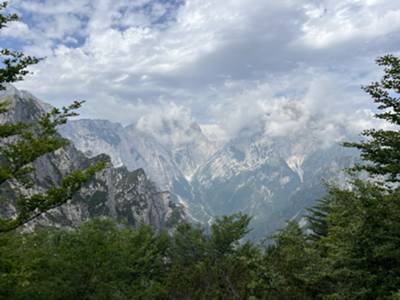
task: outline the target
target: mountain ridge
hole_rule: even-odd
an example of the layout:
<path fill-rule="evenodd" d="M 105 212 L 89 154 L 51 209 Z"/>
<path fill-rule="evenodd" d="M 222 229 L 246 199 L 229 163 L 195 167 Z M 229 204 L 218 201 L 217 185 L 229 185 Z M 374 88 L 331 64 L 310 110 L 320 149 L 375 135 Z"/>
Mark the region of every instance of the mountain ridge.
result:
<path fill-rule="evenodd" d="M 150 178 L 171 191 L 173 200 L 185 207 L 188 217 L 195 222 L 210 224 L 214 218 L 223 214 L 230 214 L 241 211 L 253 216 L 254 237 L 258 238 L 274 232 L 306 208 L 312 205 L 316 199 L 324 196 L 323 180 L 343 181 L 345 175 L 341 170 L 352 165 L 357 158 L 357 153 L 341 147 L 336 141 L 326 142 L 327 137 L 318 132 L 317 120 L 310 118 L 309 132 L 296 132 L 283 136 L 272 136 L 265 133 L 266 120 L 259 119 L 256 127 L 245 128 L 236 136 L 218 147 L 210 141 L 212 150 L 197 161 L 192 163 L 193 168 L 191 177 L 185 176 L 182 166 L 176 161 L 177 145 L 190 150 L 190 147 L 204 147 L 204 140 L 200 140 L 200 145 L 195 144 L 201 131 L 201 125 L 194 126 L 195 130 L 191 131 L 185 129 L 184 134 L 193 134 L 192 138 L 186 136 L 181 144 L 171 142 L 170 138 L 171 134 L 179 137 L 183 126 L 175 119 L 172 126 L 168 125 L 165 132 L 161 128 L 155 135 L 138 129 L 136 123 L 125 127 L 117 126 L 121 143 L 107 143 L 103 148 L 95 144 L 107 142 L 99 136 L 102 132 L 88 130 L 102 122 L 97 120 L 74 120 L 61 129 L 61 133 L 73 140 L 79 145 L 86 143 L 83 149 L 96 149 L 96 154 L 111 148 L 110 153 L 117 151 L 120 161 L 130 169 L 140 162 L 134 158 L 134 152 L 142 160 L 141 165 L 149 174 Z M 190 161 L 192 152 L 180 152 L 186 161 Z M 96 134 L 99 139 L 89 140 Z M 161 140 L 156 138 L 164 133 Z M 208 140 L 203 133 L 203 139 Z M 128 129 L 130 134 L 125 134 Z"/>
<path fill-rule="evenodd" d="M 81 191 L 67 203 L 42 215 L 27 225 L 26 229 L 31 230 L 38 226 L 53 226 L 74 227 L 94 217 L 113 218 L 131 225 L 146 224 L 151 225 L 158 230 L 172 228 L 174 224 L 184 217 L 180 208 L 171 201 L 170 193 L 161 191 L 155 184 L 148 179 L 143 169 L 129 171 L 124 167 L 115 168 L 111 165 L 109 157 L 105 154 L 89 158 L 79 151 L 71 144 L 41 157 L 34 162 L 34 171 L 31 176 L 34 183 L 33 188 L 26 188 L 17 182 L 12 180 L 0 186 L 0 193 L 14 200 L 0 203 L 0 212 L 3 216 L 12 217 L 15 211 L 15 201 L 20 194 L 31 194 L 39 192 L 44 192 L 51 187 L 57 185 L 62 177 L 77 169 L 83 169 L 99 160 L 108 161 L 108 166 L 103 170 L 97 173 L 93 179 L 82 187 Z M 7 90 L 1 92 L 0 98 L 10 100 L 10 108 L 0 119 L 0 123 L 28 122 L 37 120 L 50 106 L 36 99 L 32 94 L 18 90 L 11 86 L 7 86 Z"/>

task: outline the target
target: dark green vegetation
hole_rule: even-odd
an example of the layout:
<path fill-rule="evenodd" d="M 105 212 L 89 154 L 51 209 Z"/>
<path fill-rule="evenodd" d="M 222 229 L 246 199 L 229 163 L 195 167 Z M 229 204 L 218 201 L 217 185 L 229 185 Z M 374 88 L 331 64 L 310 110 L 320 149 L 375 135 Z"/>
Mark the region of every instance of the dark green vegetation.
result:
<path fill-rule="evenodd" d="M 202 228 L 183 223 L 178 225 L 172 233 L 156 233 L 151 228 L 143 226 L 135 229 L 105 220 L 94 220 L 74 230 L 58 229 L 44 229 L 31 233 L 7 232 L 50 208 L 63 203 L 94 173 L 98 166 L 74 173 L 44 195 L 20 196 L 17 219 L 2 220 L 0 238 L 0 299 L 400 299 L 400 190 L 399 185 L 400 133 L 397 127 L 400 123 L 400 59 L 389 55 L 378 59 L 377 63 L 386 69 L 383 79 L 364 88 L 381 109 L 377 116 L 393 125 L 392 130 L 369 130 L 364 133 L 366 141 L 345 144 L 359 149 L 364 162 L 351 170 L 354 176 L 347 189 L 329 185 L 327 195 L 310 211 L 308 228 L 300 228 L 297 223 L 291 222 L 273 238 L 273 243 L 256 245 L 242 240 L 248 232 L 249 217 L 239 214 L 216 220 L 207 234 Z M 0 181 L 21 180 L 29 184 L 30 163 L 42 155 L 63 146 L 65 142 L 55 134 L 55 126 L 66 121 L 71 112 L 68 108 L 61 111 L 55 110 L 43 116 L 37 124 L 2 124 L 0 130 L 2 140 Z M 36 61 L 24 61 L 24 56 L 12 56 L 17 60 L 5 61 L 0 84 L 20 79 L 27 65 Z M 17 17 L 12 15 L 0 17 L 0 28 Z M 359 171 L 368 173 L 369 177 L 362 180 L 357 177 Z M 7 113 L 7 106 L 3 104 L 2 113 Z M 69 108 L 77 108 L 78 102 Z M 10 201 L 5 195 L 3 201 Z"/>
<path fill-rule="evenodd" d="M 33 170 L 32 163 L 43 155 L 50 153 L 67 145 L 68 141 L 60 137 L 56 130 L 57 126 L 65 124 L 68 118 L 77 114 L 73 111 L 80 107 L 83 102 L 74 102 L 73 104 L 60 110 L 55 108 L 29 123 L 4 123 L 0 125 L 0 185 L 9 183 L 15 185 L 17 181 L 22 184 L 27 191 L 32 185 L 32 180 L 29 176 Z M 101 162 L 84 170 L 76 170 L 71 174 L 61 179 L 59 185 L 51 188 L 45 193 L 37 193 L 33 195 L 22 191 L 17 199 L 8 199 L 7 195 L 1 195 L 0 201 L 15 202 L 16 211 L 13 217 L 0 218 L 0 232 L 10 231 L 32 220 L 41 214 L 66 202 L 76 193 L 80 190 L 81 186 L 94 176 L 96 172 L 104 168 L 105 164 Z M 3 48 L 0 52 L 2 59 L 2 66 L 0 70 L 0 90 L 5 90 L 5 83 L 11 83 L 22 79 L 28 73 L 27 67 L 41 60 L 34 57 L 26 56 L 22 53 Z M 7 2 L 1 2 L 0 7 L 0 29 L 6 27 L 9 22 L 18 21 L 18 16 L 14 14 L 4 14 L 3 10 L 7 8 Z M 0 103 L 0 116 L 7 114 L 12 104 L 6 99 Z"/>

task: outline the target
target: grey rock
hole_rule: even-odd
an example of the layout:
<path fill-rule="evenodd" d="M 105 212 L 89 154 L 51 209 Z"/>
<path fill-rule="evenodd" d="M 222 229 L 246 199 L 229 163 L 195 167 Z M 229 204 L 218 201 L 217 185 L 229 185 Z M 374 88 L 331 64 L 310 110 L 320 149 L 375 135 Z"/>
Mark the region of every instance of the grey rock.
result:
<path fill-rule="evenodd" d="M 82 188 L 80 192 L 67 203 L 44 214 L 35 220 L 27 224 L 25 230 L 32 230 L 39 226 L 74 227 L 94 217 L 117 219 L 116 220 L 135 226 L 141 224 L 148 224 L 159 230 L 172 228 L 178 222 L 184 218 L 182 208 L 173 203 L 169 192 L 159 189 L 156 184 L 147 177 L 143 169 L 130 171 L 125 167 L 114 167 L 109 156 L 102 154 L 90 158 L 75 148 L 71 142 L 68 146 L 46 155 L 36 160 L 33 165 L 35 170 L 32 176 L 34 187 L 27 189 L 15 181 L 9 181 L 0 186 L 0 195 L 8 200 L 0 204 L 0 215 L 5 216 L 12 216 L 15 212 L 15 201 L 20 193 L 30 195 L 40 192 L 44 192 L 51 187 L 58 184 L 61 178 L 74 170 L 83 169 L 100 160 L 109 162 L 107 168 L 97 173 L 95 177 Z M 0 97 L 10 102 L 10 110 L 0 118 L 0 123 L 24 121 L 29 122 L 36 119 L 51 107 L 43 103 L 27 92 L 19 91 L 10 85 L 6 91 L 2 91 Z M 116 143 L 118 138 L 104 132 L 105 137 Z"/>

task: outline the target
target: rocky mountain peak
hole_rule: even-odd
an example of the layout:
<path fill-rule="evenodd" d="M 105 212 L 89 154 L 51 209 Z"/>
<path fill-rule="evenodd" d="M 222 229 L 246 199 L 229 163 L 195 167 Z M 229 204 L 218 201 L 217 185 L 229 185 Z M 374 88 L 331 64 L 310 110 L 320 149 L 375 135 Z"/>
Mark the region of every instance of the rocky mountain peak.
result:
<path fill-rule="evenodd" d="M 172 202 L 169 192 L 160 189 L 148 178 L 143 169 L 129 171 L 126 167 L 115 167 L 110 164 L 107 168 L 100 172 L 87 184 L 82 188 L 81 192 L 66 204 L 43 215 L 34 222 L 28 224 L 29 229 L 38 226 L 76 226 L 92 217 L 101 217 L 117 219 L 133 225 L 142 224 L 149 224 L 160 230 L 164 228 L 169 228 L 183 218 L 183 212 L 177 205 Z M 82 169 L 99 160 L 111 160 L 107 154 L 93 155 L 90 159 L 81 152 L 72 144 L 40 158 L 34 162 L 35 171 L 32 175 L 34 187 L 27 189 L 15 182 L 8 182 L 0 187 L 0 193 L 8 196 L 14 202 L 20 192 L 30 194 L 46 190 L 51 186 L 57 185 L 61 177 L 77 169 Z M 34 120 L 44 113 L 46 106 L 30 94 L 18 90 L 10 85 L 0 96 L 3 101 L 10 101 L 10 110 L 2 117 L 1 122 L 28 122 Z M 80 126 L 80 131 L 74 131 L 73 138 L 77 139 L 89 136 L 91 140 L 96 140 L 97 136 L 93 133 L 101 134 L 101 138 L 111 145 L 119 142 L 119 138 L 114 131 L 123 127 L 107 121 L 99 121 L 94 124 L 86 120 L 82 120 L 80 124 L 84 124 L 88 126 Z M 13 215 L 13 204 L 9 202 L 3 202 L 0 207 L 0 213 L 4 215 Z"/>

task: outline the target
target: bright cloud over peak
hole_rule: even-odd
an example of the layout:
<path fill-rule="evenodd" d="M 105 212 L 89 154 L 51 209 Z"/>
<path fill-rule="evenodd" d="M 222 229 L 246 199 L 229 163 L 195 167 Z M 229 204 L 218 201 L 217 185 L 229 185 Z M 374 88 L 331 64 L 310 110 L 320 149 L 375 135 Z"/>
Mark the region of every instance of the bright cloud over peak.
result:
<path fill-rule="evenodd" d="M 8 47 L 16 46 L 33 55 L 46 56 L 46 60 L 31 69 L 35 73 L 17 85 L 55 105 L 64 105 L 75 99 L 88 100 L 81 114 L 85 117 L 103 118 L 128 124 L 136 122 L 146 114 L 151 114 L 156 108 L 171 103 L 172 111 L 191 112 L 193 118 L 204 124 L 222 124 L 225 134 L 236 134 L 262 112 L 276 113 L 277 130 L 272 120 L 266 128 L 272 134 L 306 120 L 308 114 L 318 114 L 332 119 L 332 115 L 345 118 L 350 112 L 355 114 L 371 107 L 368 98 L 359 88 L 377 77 L 377 69 L 373 62 L 376 57 L 388 53 L 399 53 L 400 42 L 400 2 L 396 0 L 303 0 L 268 1 L 264 0 L 132 0 L 11 0 L 9 9 L 21 14 L 23 21 L 12 25 L 1 33 L 0 40 Z M 288 101 L 296 101 L 305 113 L 295 123 L 282 107 Z M 358 124 L 363 124 L 362 113 Z M 353 125 L 355 120 L 346 120 Z"/>

